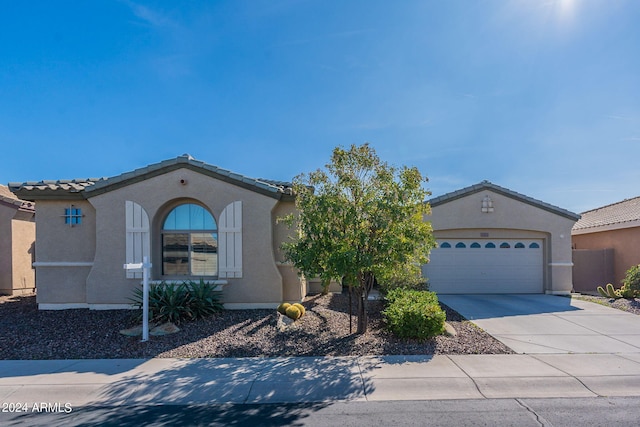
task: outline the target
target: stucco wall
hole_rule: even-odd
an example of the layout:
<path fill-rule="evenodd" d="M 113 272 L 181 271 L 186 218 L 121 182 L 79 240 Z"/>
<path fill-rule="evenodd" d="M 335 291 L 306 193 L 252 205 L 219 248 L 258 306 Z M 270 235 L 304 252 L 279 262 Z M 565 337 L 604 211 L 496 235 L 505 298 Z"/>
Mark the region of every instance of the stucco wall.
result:
<path fill-rule="evenodd" d="M 34 260 L 35 244 L 35 229 L 34 214 L 31 212 L 24 212 L 18 211 L 11 224 L 12 230 L 12 294 L 24 294 L 33 292 L 35 289 L 35 271 L 32 265 Z"/>
<path fill-rule="evenodd" d="M 614 285 L 619 286 L 624 278 L 626 271 L 631 267 L 640 263 L 640 227 L 634 227 L 586 234 L 572 235 L 572 241 L 575 249 L 598 249 L 613 248 L 614 252 L 614 260 L 613 264 L 614 276 Z"/>
<path fill-rule="evenodd" d="M 38 304 L 59 303 L 75 303 L 86 302 L 85 284 L 90 265 L 93 261 L 95 252 L 95 209 L 85 200 L 59 201 L 39 200 L 37 205 L 36 224 L 36 254 L 37 300 Z M 71 206 L 81 209 L 84 216 L 81 224 L 71 226 L 65 223 L 64 217 L 65 209 Z"/>
<path fill-rule="evenodd" d="M 597 286 L 604 286 L 609 283 L 615 283 L 614 276 L 614 251 L 611 247 L 607 249 L 585 249 L 573 250 L 573 286 L 575 292 L 592 293 L 597 293 Z"/>
<path fill-rule="evenodd" d="M 180 169 L 89 198 L 97 213 L 96 222 L 97 243 L 95 261 L 87 281 L 87 302 L 91 304 L 126 304 L 135 286 L 139 286 L 140 279 L 127 279 L 123 267 L 125 260 L 125 202 L 129 200 L 137 203 L 145 209 L 151 222 L 152 274 L 153 279 L 162 279 L 161 270 L 160 230 L 165 217 L 173 207 L 181 203 L 197 202 L 205 206 L 219 224 L 219 215 L 226 206 L 235 201 L 242 201 L 243 220 L 242 229 L 242 240 L 243 274 L 242 278 L 225 279 L 228 283 L 223 292 L 225 304 L 232 308 L 238 304 L 253 307 L 276 307 L 283 299 L 282 278 L 274 260 L 272 226 L 272 213 L 277 200 L 188 169 Z"/>
<path fill-rule="evenodd" d="M 0 294 L 9 295 L 24 294 L 33 292 L 35 287 L 35 274 L 32 266 L 35 237 L 35 225 L 33 212 L 23 211 L 14 206 L 8 206 L 0 203 Z"/>
<path fill-rule="evenodd" d="M 527 237 L 544 239 L 545 268 L 544 277 L 544 288 L 547 293 L 566 293 L 572 290 L 572 274 L 571 229 L 575 221 L 492 191 L 484 190 L 432 207 L 432 214 L 424 219 L 431 221 L 435 238 L 451 237 L 468 238 L 504 238 Z M 490 213 L 481 212 L 483 198 L 488 195 L 493 202 L 494 211 Z"/>
<path fill-rule="evenodd" d="M 281 247 L 283 243 L 289 241 L 290 237 L 294 235 L 294 231 L 278 219 L 295 212 L 295 204 L 292 200 L 291 202 L 281 202 L 276 205 L 272 214 L 272 224 L 274 232 L 273 239 L 273 249 L 280 273 L 283 279 L 283 301 L 292 302 L 299 302 L 307 295 L 307 281 L 297 274 L 297 270 L 291 265 L 285 262 L 285 258 Z"/>
<path fill-rule="evenodd" d="M 12 284 L 12 220 L 16 210 L 12 207 L 0 203 L 0 294 L 11 294 Z"/>

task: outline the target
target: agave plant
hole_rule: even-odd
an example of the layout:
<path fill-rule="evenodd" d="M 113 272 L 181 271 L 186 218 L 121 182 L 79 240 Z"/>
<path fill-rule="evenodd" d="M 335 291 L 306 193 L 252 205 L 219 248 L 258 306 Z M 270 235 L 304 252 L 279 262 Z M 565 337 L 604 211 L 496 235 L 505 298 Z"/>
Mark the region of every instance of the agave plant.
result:
<path fill-rule="evenodd" d="M 185 283 L 189 297 L 191 313 L 194 319 L 203 318 L 223 310 L 223 305 L 221 301 L 222 292 L 213 290 L 215 286 L 201 278 L 199 282 L 190 281 Z"/>
<path fill-rule="evenodd" d="M 221 302 L 221 292 L 215 291 L 211 284 L 201 279 L 200 282 L 186 281 L 177 285 L 164 282 L 150 284 L 149 291 L 149 317 L 151 322 L 171 322 L 177 324 L 186 320 L 194 320 L 211 315 L 222 310 L 223 306 Z M 136 308 L 141 309 L 143 304 L 143 291 L 141 287 L 136 287 L 133 292 L 131 300 Z M 141 311 L 137 317 L 142 318 Z"/>

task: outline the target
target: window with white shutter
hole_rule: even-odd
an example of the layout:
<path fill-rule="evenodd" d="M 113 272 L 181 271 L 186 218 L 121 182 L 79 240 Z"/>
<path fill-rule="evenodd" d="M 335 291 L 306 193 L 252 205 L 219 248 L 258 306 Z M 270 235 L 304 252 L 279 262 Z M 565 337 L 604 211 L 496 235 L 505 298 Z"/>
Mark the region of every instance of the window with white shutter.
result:
<path fill-rule="evenodd" d="M 242 278 L 242 201 L 235 201 L 225 207 L 220 216 L 219 225 L 219 240 L 218 244 L 219 256 L 219 278 Z"/>
<path fill-rule="evenodd" d="M 138 204 L 131 201 L 125 201 L 126 232 L 126 263 L 143 263 L 143 256 L 150 257 L 150 245 L 149 222 L 148 213 Z M 142 272 L 126 271 L 126 277 L 131 279 L 142 278 Z"/>

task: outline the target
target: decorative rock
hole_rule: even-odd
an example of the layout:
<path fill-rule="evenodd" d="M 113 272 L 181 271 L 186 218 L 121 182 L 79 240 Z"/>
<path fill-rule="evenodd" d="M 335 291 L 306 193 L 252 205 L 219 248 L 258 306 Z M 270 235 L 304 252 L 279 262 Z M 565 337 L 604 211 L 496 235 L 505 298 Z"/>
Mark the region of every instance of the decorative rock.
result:
<path fill-rule="evenodd" d="M 453 327 L 453 326 L 446 322 L 445 322 L 444 328 L 445 326 L 445 335 L 450 336 L 456 336 L 457 334 L 456 330 Z"/>
<path fill-rule="evenodd" d="M 142 325 L 141 325 L 130 328 L 121 330 L 120 329 L 120 334 L 127 336 L 133 337 L 142 335 Z"/>
<path fill-rule="evenodd" d="M 279 313 L 278 314 L 277 322 L 276 326 L 279 331 L 282 332 L 292 327 L 294 327 L 294 320 L 286 316 Z"/>
<path fill-rule="evenodd" d="M 170 322 L 168 322 L 153 328 L 153 329 L 150 330 L 149 334 L 153 336 L 162 336 L 171 334 L 179 332 L 180 330 L 177 326 Z"/>

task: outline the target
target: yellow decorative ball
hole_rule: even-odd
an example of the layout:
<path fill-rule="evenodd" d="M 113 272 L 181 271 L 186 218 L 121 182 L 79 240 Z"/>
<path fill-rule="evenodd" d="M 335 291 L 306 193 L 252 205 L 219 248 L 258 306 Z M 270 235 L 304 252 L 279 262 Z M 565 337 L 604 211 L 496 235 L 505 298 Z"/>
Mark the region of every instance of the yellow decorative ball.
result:
<path fill-rule="evenodd" d="M 279 305 L 277 309 L 278 312 L 283 315 L 286 315 L 286 309 L 292 305 L 289 303 L 284 302 Z"/>
<path fill-rule="evenodd" d="M 300 310 L 296 307 L 292 305 L 290 305 L 286 310 L 286 316 L 294 320 L 294 321 L 300 318 L 301 314 Z"/>
<path fill-rule="evenodd" d="M 306 312 L 306 310 L 305 308 L 302 304 L 298 303 L 294 303 L 293 306 L 298 308 L 301 314 L 300 315 L 301 318 Z"/>

